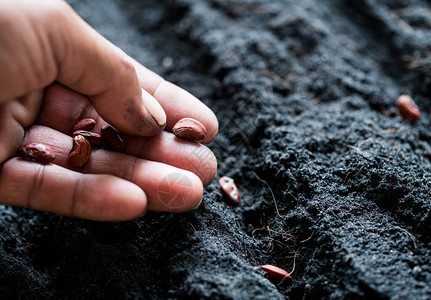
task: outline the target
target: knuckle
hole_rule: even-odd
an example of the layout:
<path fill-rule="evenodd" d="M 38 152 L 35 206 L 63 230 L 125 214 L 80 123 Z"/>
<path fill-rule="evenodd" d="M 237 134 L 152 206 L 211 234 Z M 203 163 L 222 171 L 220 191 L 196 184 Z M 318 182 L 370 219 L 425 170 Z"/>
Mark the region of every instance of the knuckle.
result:
<path fill-rule="evenodd" d="M 38 209 L 42 209 L 43 201 L 44 200 L 40 198 L 40 192 L 44 184 L 44 180 L 46 171 L 45 169 L 45 165 L 39 164 L 35 164 L 36 167 L 34 171 L 33 180 L 30 185 L 30 189 L 28 190 L 27 201 L 27 207 L 38 210 Z"/>
<path fill-rule="evenodd" d="M 128 168 L 125 168 L 121 177 L 129 181 L 134 182 L 139 176 L 141 168 L 140 167 L 140 159 L 136 157 L 134 157 L 130 162 L 130 164 Z"/>
<path fill-rule="evenodd" d="M 43 17 L 47 17 L 48 19 L 46 20 L 53 20 L 53 19 L 57 20 L 57 19 L 66 17 L 70 14 L 71 10 L 71 8 L 65 1 L 59 0 L 55 0 L 51 1 L 45 1 L 42 13 L 43 13 Z"/>
<path fill-rule="evenodd" d="M 1 35 L 6 34 L 11 31 L 9 30 L 14 27 L 16 25 L 16 21 L 14 18 L 13 14 L 10 14 L 7 9 L 3 9 L 3 7 L 0 7 L 0 33 Z"/>
<path fill-rule="evenodd" d="M 69 215 L 73 217 L 77 216 L 77 210 L 76 208 L 78 203 L 81 198 L 82 200 L 82 194 L 84 182 L 83 179 L 84 174 L 80 174 L 79 178 L 77 179 L 73 188 L 73 191 L 71 195 L 70 200 Z"/>
<path fill-rule="evenodd" d="M 125 74 L 129 76 L 136 76 L 136 72 L 133 64 L 130 60 L 126 55 L 120 55 L 119 66 L 120 64 L 120 70 L 121 70 L 123 74 Z"/>

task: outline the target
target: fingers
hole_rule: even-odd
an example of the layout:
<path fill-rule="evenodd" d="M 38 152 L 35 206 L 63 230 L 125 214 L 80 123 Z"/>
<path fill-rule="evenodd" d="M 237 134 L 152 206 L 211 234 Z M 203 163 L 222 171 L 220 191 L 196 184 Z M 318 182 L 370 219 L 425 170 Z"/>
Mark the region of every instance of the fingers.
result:
<path fill-rule="evenodd" d="M 37 7 L 32 0 L 22 0 L 10 1 L 0 0 L 0 40 L 2 44 L 0 55 L 0 82 L 3 87 L 9 87 L 0 90 L 0 101 L 6 101 L 44 87 L 56 80 L 78 92 L 87 95 L 100 115 L 107 121 L 126 133 L 143 136 L 153 135 L 162 131 L 166 122 L 165 112 L 154 97 L 141 88 L 133 65 L 130 58 L 95 31 L 87 24 L 62 0 L 39 1 Z"/>
<path fill-rule="evenodd" d="M 172 212 L 185 212 L 197 208 L 202 200 L 203 192 L 203 188 L 201 180 L 193 173 L 161 163 L 150 161 L 129 156 L 121 153 L 101 150 L 96 150 L 87 165 L 83 168 L 82 172 L 95 173 L 102 173 L 111 174 L 133 182 L 144 190 L 148 198 L 148 210 Z"/>
<path fill-rule="evenodd" d="M 144 139 L 136 137 L 127 137 L 126 148 L 128 154 L 138 157 L 153 161 L 161 162 L 175 167 L 193 172 L 200 178 L 204 186 L 209 185 L 216 175 L 217 167 L 217 161 L 211 150 L 204 146 L 199 144 L 178 138 L 166 131 L 161 134 L 150 138 Z"/>
<path fill-rule="evenodd" d="M 154 93 L 157 89 L 160 95 L 159 100 L 167 114 L 168 120 L 166 129 L 171 130 L 177 121 L 185 117 L 191 117 L 203 123 L 207 130 L 208 134 L 203 143 L 209 143 L 216 137 L 218 130 L 218 123 L 217 119 L 212 111 L 195 97 L 179 87 L 164 81 L 161 77 L 136 63 L 135 67 L 140 70 L 137 74 L 142 78 L 143 86 L 150 93 Z M 74 125 L 81 119 L 90 117 L 94 119 L 98 119 L 98 115 L 86 97 L 58 84 L 54 84 L 46 89 L 43 107 L 38 123 L 54 128 L 62 132 L 69 133 Z"/>
<path fill-rule="evenodd" d="M 41 111 L 37 120 L 36 123 L 55 129 L 63 133 L 72 134 L 73 128 L 76 123 L 82 119 L 87 118 L 92 118 L 100 123 L 101 119 L 87 97 L 59 84 L 53 84 L 46 88 Z"/>
<path fill-rule="evenodd" d="M 102 37 L 83 21 L 65 2 L 57 0 L 39 2 L 35 9 L 31 0 L 15 0 L 12 6 L 10 1 L 0 0 L 0 19 L 2 23 L 0 30 L 0 39 L 3 43 L 0 55 L 0 65 L 4 66 L 0 71 L 0 82 L 9 88 L 0 90 L 0 101 L 5 101 L 43 87 L 56 80 L 80 93 L 88 95 L 95 108 L 104 119 L 126 133 L 142 136 L 154 135 L 162 130 L 167 120 L 169 131 L 180 118 L 190 117 L 201 121 L 207 128 L 208 136 L 203 142 L 208 143 L 217 135 L 218 125 L 215 115 L 200 101 L 184 90 L 168 82 L 139 64 Z M 56 26 L 52 26 L 52 20 L 56 20 Z M 167 111 L 167 117 L 162 107 Z"/>
<path fill-rule="evenodd" d="M 52 84 L 46 89 L 42 113 L 39 118 L 38 123 L 54 128 L 62 132 L 68 133 L 75 124 L 81 119 L 90 117 L 97 120 L 99 117 L 97 113 L 91 105 L 88 98 L 65 87 L 57 84 Z M 209 143 L 214 139 L 218 132 L 218 122 L 216 117 L 212 111 L 195 97 L 179 87 L 164 81 L 155 74 L 141 66 L 140 66 L 145 72 L 140 75 L 148 73 L 153 74 L 155 79 L 158 77 L 164 84 L 160 86 L 159 91 L 162 91 L 160 101 L 168 115 L 168 122 L 166 128 L 170 130 L 177 121 L 185 117 L 191 117 L 203 123 L 207 130 L 208 134 L 203 143 Z M 150 92 L 156 89 L 156 84 L 150 81 L 151 76 L 145 76 L 146 80 L 143 85 L 147 86 Z M 162 96 L 166 92 L 179 95 L 178 97 Z"/>
<path fill-rule="evenodd" d="M 177 121 L 183 118 L 188 117 L 198 120 L 205 125 L 207 132 L 207 136 L 201 143 L 209 143 L 214 139 L 218 132 L 218 121 L 214 114 L 209 108 L 188 92 L 169 82 L 163 81 L 158 87 L 153 96 L 166 108 L 169 117 L 167 125 L 167 130 L 171 130 Z"/>
<path fill-rule="evenodd" d="M 193 172 L 200 177 L 204 185 L 209 184 L 215 176 L 217 168 L 217 161 L 212 152 L 204 146 L 194 143 L 176 138 L 171 134 L 164 132 L 163 134 L 148 138 L 142 138 L 130 136 L 125 136 L 126 147 L 127 153 L 142 158 L 160 162 Z M 101 126 L 105 124 L 98 116 L 86 97 L 76 93 L 60 85 L 53 85 L 45 91 L 45 98 L 42 111 L 37 122 L 39 124 L 50 127 L 67 134 L 71 136 L 73 126 L 81 119 L 89 117 L 95 119 L 98 123 L 94 131 L 99 130 Z"/>
<path fill-rule="evenodd" d="M 0 203 L 32 208 L 38 210 L 48 211 L 68 216 L 104 221 L 111 221 L 132 219 L 144 215 L 147 205 L 146 194 L 137 186 L 125 180 L 110 175 L 87 175 L 72 171 L 53 164 L 45 165 L 27 161 L 18 158 L 14 158 L 3 164 L 0 176 Z"/>
<path fill-rule="evenodd" d="M 86 165 L 78 170 L 85 173 L 110 174 L 132 182 L 144 190 L 148 198 L 148 209 L 153 210 L 176 212 L 183 212 L 194 208 L 198 206 L 202 198 L 203 188 L 201 180 L 194 173 L 161 163 L 145 160 L 121 153 L 109 151 L 102 149 L 93 149 L 90 159 Z M 68 155 L 72 146 L 72 138 L 54 130 L 43 126 L 32 126 L 23 143 L 42 142 L 48 145 L 53 149 L 57 156 L 53 163 L 69 168 Z"/>
<path fill-rule="evenodd" d="M 166 129 L 171 131 L 176 122 L 185 117 L 194 118 L 204 124 L 207 130 L 208 134 L 204 141 L 202 143 L 206 144 L 211 142 L 216 136 L 218 132 L 218 122 L 216 116 L 208 107 L 195 97 L 183 89 L 165 80 L 153 72 L 144 67 L 136 61 L 133 61 L 141 86 L 156 98 L 166 112 L 167 120 Z"/>

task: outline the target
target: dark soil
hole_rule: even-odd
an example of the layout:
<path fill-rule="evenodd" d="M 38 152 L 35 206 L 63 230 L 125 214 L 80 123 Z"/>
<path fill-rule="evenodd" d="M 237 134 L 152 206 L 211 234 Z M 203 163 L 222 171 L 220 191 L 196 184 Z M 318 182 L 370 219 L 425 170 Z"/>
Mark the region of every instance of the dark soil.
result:
<path fill-rule="evenodd" d="M 0 298 L 100 299 L 163 298 L 212 299 L 431 299 L 431 117 L 431 2 L 423 0 L 348 1 L 244 0 L 105 1 L 75 0 L 70 3 L 92 26 L 145 65 L 193 93 L 215 111 L 220 121 L 220 134 L 211 146 L 219 161 L 218 177 L 226 175 L 234 178 L 242 197 L 239 207 L 225 202 L 216 181 L 206 188 L 203 204 L 197 211 L 181 214 L 151 213 L 139 220 L 117 223 L 97 223 L 12 207 L 0 207 Z M 399 94 L 410 94 L 421 109 L 421 119 L 415 125 L 402 120 L 395 108 Z M 281 283 L 269 279 L 260 268 L 261 264 L 272 264 L 292 272 L 293 280 Z"/>

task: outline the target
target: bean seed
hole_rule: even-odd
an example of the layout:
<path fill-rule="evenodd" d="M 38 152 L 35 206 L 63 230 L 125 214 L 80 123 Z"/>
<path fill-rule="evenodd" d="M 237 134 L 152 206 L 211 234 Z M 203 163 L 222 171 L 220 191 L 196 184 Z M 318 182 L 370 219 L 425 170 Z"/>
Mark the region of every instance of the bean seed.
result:
<path fill-rule="evenodd" d="M 263 270 L 266 272 L 267 272 L 268 276 L 275 279 L 282 279 L 286 278 L 291 279 L 291 275 L 286 271 L 278 267 L 271 265 L 262 265 L 261 268 Z"/>
<path fill-rule="evenodd" d="M 38 143 L 28 143 L 30 144 L 23 145 L 19 150 L 17 154 L 20 157 L 29 160 L 31 160 L 46 164 L 52 162 L 55 158 L 56 156 L 53 150 L 48 146 L 44 144 Z"/>
<path fill-rule="evenodd" d="M 411 97 L 407 95 L 401 95 L 398 99 L 398 109 L 400 114 L 403 118 L 404 119 L 412 122 L 416 122 L 419 119 L 420 115 L 420 111 L 419 109 Z"/>
<path fill-rule="evenodd" d="M 73 129 L 74 132 L 80 130 L 90 131 L 91 130 L 95 127 L 96 123 L 95 119 L 87 118 L 85 119 L 83 119 L 76 123 Z"/>
<path fill-rule="evenodd" d="M 91 146 L 87 139 L 85 138 L 81 135 L 76 135 L 73 139 L 73 147 L 70 153 L 69 154 L 69 164 L 72 166 L 77 167 L 81 167 L 85 165 L 88 161 L 91 155 Z"/>
<path fill-rule="evenodd" d="M 219 184 L 226 195 L 227 195 L 231 202 L 238 204 L 240 201 L 240 194 L 232 178 L 225 176 L 224 176 L 219 179 Z"/>
<path fill-rule="evenodd" d="M 112 127 L 113 126 L 106 125 L 101 128 L 101 134 L 103 142 L 105 143 L 107 147 L 113 150 L 121 152 L 125 152 L 125 144 L 123 139 L 117 130 Z"/>
<path fill-rule="evenodd" d="M 91 145 L 95 146 L 99 146 L 102 145 L 102 139 L 101 135 L 93 132 L 82 130 L 78 130 L 73 133 L 73 137 L 77 136 L 75 135 L 80 135 L 87 139 Z"/>
<path fill-rule="evenodd" d="M 194 119 L 190 118 L 183 118 L 176 123 L 173 128 L 172 131 L 177 137 L 189 139 L 196 142 L 200 142 L 200 141 L 204 140 L 207 135 L 207 132 L 205 126 L 200 122 Z"/>

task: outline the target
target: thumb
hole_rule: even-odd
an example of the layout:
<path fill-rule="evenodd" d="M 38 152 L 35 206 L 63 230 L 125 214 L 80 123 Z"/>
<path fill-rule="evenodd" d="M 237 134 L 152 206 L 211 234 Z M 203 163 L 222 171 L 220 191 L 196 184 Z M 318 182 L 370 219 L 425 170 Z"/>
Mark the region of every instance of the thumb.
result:
<path fill-rule="evenodd" d="M 138 79 L 131 58 L 100 35 L 79 17 L 66 2 L 59 0 L 39 0 L 36 6 L 33 0 L 0 0 L 0 43 L 2 47 L 0 54 L 0 87 L 0 102 L 15 98 L 37 89 L 43 88 L 56 80 L 80 93 L 87 95 L 101 117 L 124 132 L 132 135 L 149 136 L 162 132 L 166 122 L 166 114 L 156 99 L 140 87 Z"/>

